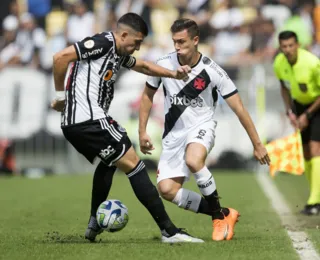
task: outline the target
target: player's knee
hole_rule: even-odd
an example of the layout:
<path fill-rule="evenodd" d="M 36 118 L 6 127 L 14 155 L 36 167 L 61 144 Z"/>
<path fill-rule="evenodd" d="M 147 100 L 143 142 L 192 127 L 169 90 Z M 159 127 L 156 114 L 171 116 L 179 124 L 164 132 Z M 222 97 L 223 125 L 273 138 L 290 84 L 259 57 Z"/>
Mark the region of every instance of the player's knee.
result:
<path fill-rule="evenodd" d="M 311 141 L 310 144 L 310 153 L 311 157 L 315 157 L 320 156 L 320 142 L 315 141 Z"/>
<path fill-rule="evenodd" d="M 193 157 L 195 158 L 189 157 L 187 157 L 186 160 L 186 164 L 190 171 L 193 173 L 200 171 L 204 166 L 205 165 L 202 159 L 201 158 Z"/>
<path fill-rule="evenodd" d="M 177 190 L 171 185 L 166 185 L 166 183 L 161 183 L 161 181 L 158 185 L 158 190 L 162 198 L 168 201 L 172 201 L 174 199 L 176 194 L 178 190 Z"/>
<path fill-rule="evenodd" d="M 125 154 L 125 155 L 118 160 L 115 164 L 117 168 L 126 173 L 129 172 L 136 167 L 140 160 L 132 146 Z"/>

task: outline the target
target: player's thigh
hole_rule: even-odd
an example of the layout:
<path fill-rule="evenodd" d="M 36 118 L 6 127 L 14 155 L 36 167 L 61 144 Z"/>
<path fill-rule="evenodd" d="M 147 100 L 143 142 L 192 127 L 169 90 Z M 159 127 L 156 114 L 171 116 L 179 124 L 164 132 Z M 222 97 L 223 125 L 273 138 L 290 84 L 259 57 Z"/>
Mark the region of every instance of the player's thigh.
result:
<path fill-rule="evenodd" d="M 159 183 L 163 180 L 171 179 L 175 178 L 182 177 L 184 181 L 188 181 L 190 177 L 190 172 L 187 166 L 186 165 L 184 158 L 184 146 L 181 146 L 177 153 L 171 154 L 169 149 L 165 148 L 162 151 L 162 153 L 159 161 L 157 173 L 157 183 Z"/>
<path fill-rule="evenodd" d="M 202 124 L 193 130 L 188 133 L 186 153 L 186 160 L 187 164 L 193 168 L 197 168 L 199 164 L 204 164 L 206 158 L 209 153 L 213 147 L 215 142 L 215 129 L 217 124 L 215 121 L 211 121 Z"/>
<path fill-rule="evenodd" d="M 192 142 L 187 145 L 186 152 L 185 160 L 187 165 L 191 172 L 196 172 L 200 170 L 204 167 L 206 158 L 208 152 L 206 147 L 201 143 L 196 142 Z"/>
<path fill-rule="evenodd" d="M 315 157 L 320 156 L 320 111 L 318 111 L 313 117 L 310 122 L 309 125 L 309 139 L 310 155 L 311 157 Z"/>
<path fill-rule="evenodd" d="M 304 157 L 309 160 L 310 154 L 309 144 L 310 140 L 311 134 L 311 129 L 312 121 L 310 121 L 308 126 L 300 133 L 301 135 L 302 142 L 305 149 L 304 150 Z M 298 103 L 295 101 L 294 102 L 295 113 L 298 117 L 301 115 L 308 109 L 308 106 L 303 105 Z"/>
<path fill-rule="evenodd" d="M 303 142 L 302 144 L 303 146 L 303 153 L 304 157 L 306 160 L 310 160 L 311 159 L 310 146 L 310 142 L 308 137 L 308 140 Z"/>
<path fill-rule="evenodd" d="M 320 111 L 319 109 L 312 119 L 310 123 L 310 140 L 313 141 L 320 141 Z"/>

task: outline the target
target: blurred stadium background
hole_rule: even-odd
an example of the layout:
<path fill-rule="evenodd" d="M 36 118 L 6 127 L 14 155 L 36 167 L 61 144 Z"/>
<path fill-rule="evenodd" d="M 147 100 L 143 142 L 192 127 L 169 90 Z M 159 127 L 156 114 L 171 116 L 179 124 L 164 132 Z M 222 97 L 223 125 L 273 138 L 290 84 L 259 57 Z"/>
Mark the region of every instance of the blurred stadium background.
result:
<path fill-rule="evenodd" d="M 52 74 L 52 58 L 53 54 L 78 40 L 101 31 L 114 29 L 118 18 L 126 12 L 134 12 L 140 14 L 148 24 L 151 32 L 140 51 L 135 54 L 139 58 L 154 61 L 159 57 L 174 50 L 169 29 L 173 21 L 179 17 L 190 17 L 198 23 L 201 29 L 201 41 L 199 50 L 213 59 L 224 68 L 237 85 L 244 102 L 254 119 L 258 129 L 264 140 L 271 140 L 292 132 L 285 115 L 279 89 L 279 85 L 273 74 L 272 65 L 273 58 L 277 52 L 277 33 L 284 29 L 295 30 L 303 47 L 320 56 L 320 1 L 296 0 L 139 0 L 1 0 L 0 7 L 0 172 L 26 174 L 34 177 L 49 173 L 82 173 L 92 171 L 92 166 L 65 141 L 60 128 L 60 114 L 50 109 L 50 102 L 54 96 L 54 90 Z M 208 159 L 208 166 L 219 168 L 244 169 L 250 168 L 252 156 L 252 148 L 249 140 L 240 124 L 221 98 L 216 114 L 218 122 L 216 144 Z M 138 137 L 137 113 L 140 95 L 147 77 L 134 72 L 122 70 L 115 87 L 115 98 L 110 110 L 111 115 L 126 128 L 133 142 L 137 145 Z M 149 131 L 156 146 L 156 150 L 152 157 L 140 156 L 147 160 L 150 167 L 155 167 L 160 154 L 163 116 L 162 92 L 158 91 Z"/>

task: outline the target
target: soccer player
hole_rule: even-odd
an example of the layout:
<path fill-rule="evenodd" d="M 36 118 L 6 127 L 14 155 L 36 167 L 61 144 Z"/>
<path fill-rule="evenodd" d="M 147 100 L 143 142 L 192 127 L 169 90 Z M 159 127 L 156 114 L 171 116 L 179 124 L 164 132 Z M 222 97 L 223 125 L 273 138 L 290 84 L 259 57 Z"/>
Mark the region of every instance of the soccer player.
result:
<path fill-rule="evenodd" d="M 126 173 L 135 194 L 138 199 L 148 210 L 161 230 L 163 242 L 173 243 L 178 242 L 203 242 L 203 240 L 192 237 L 175 226 L 171 221 L 165 210 L 163 203 L 156 188 L 150 180 L 144 164 L 138 157 L 125 130 L 107 113 L 114 94 L 114 85 L 120 66 L 150 75 L 180 79 L 186 76 L 189 70 L 188 66 L 180 67 L 174 70 L 168 70 L 149 62 L 137 60 L 131 55 L 140 48 L 141 43 L 148 34 L 147 26 L 141 17 L 133 13 L 127 13 L 119 19 L 117 29 L 113 32 L 104 32 L 82 40 L 54 55 L 54 80 L 56 92 L 56 97 L 51 106 L 58 111 L 62 111 L 62 131 L 67 140 L 92 163 L 97 158 L 102 159 L 95 171 L 93 181 L 91 208 L 91 214 L 85 236 L 89 241 L 94 241 L 97 235 L 102 232 L 97 223 L 95 216 L 98 207 L 107 197 L 111 186 L 113 174 L 117 168 Z M 64 81 L 69 62 L 74 62 L 67 82 L 65 94 Z"/>
<path fill-rule="evenodd" d="M 163 85 L 165 100 L 165 121 L 162 146 L 163 148 L 158 167 L 158 190 L 163 198 L 183 208 L 194 212 L 206 214 L 212 217 L 213 224 L 212 239 L 216 241 L 225 240 L 231 240 L 234 234 L 234 227 L 239 215 L 238 211 L 233 208 L 221 208 L 215 180 L 205 164 L 206 157 L 214 145 L 216 123 L 214 116 L 219 92 L 239 118 L 250 138 L 254 147 L 254 154 L 261 164 L 269 164 L 269 158 L 266 150 L 260 140 L 253 123 L 247 111 L 243 106 L 236 87 L 225 72 L 212 60 L 198 51 L 199 35 L 199 28 L 193 20 L 187 19 L 179 19 L 174 22 L 171 28 L 173 42 L 176 51 L 161 58 L 157 61 L 158 65 L 173 70 L 182 65 L 188 65 L 193 69 L 183 81 L 161 77 L 148 77 L 141 101 L 139 127 L 140 148 L 143 153 L 150 153 L 154 148 L 151 140 L 146 131 L 147 123 L 153 100 L 154 95 L 161 84 Z M 184 182 L 188 180 L 191 171 L 203 197 L 199 194 L 182 187 Z"/>
<path fill-rule="evenodd" d="M 276 57 L 274 63 L 274 70 L 277 77 L 280 81 L 281 88 L 281 92 L 288 118 L 293 126 L 301 131 L 305 164 L 305 174 L 310 185 L 310 194 L 307 203 L 301 213 L 307 215 L 315 215 L 320 213 L 320 61 L 315 55 L 299 47 L 298 39 L 296 33 L 289 31 L 284 31 L 279 34 L 278 38 L 281 52 Z"/>

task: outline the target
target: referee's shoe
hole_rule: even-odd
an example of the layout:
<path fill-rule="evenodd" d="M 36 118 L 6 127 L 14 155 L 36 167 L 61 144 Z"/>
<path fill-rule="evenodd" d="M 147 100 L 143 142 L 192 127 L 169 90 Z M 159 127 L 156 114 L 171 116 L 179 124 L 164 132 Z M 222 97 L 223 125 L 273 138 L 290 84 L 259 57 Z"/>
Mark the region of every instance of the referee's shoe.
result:
<path fill-rule="evenodd" d="M 320 213 L 320 205 L 319 203 L 317 204 L 309 205 L 305 205 L 304 209 L 300 211 L 301 214 L 308 215 L 308 216 L 315 215 L 319 215 Z"/>

